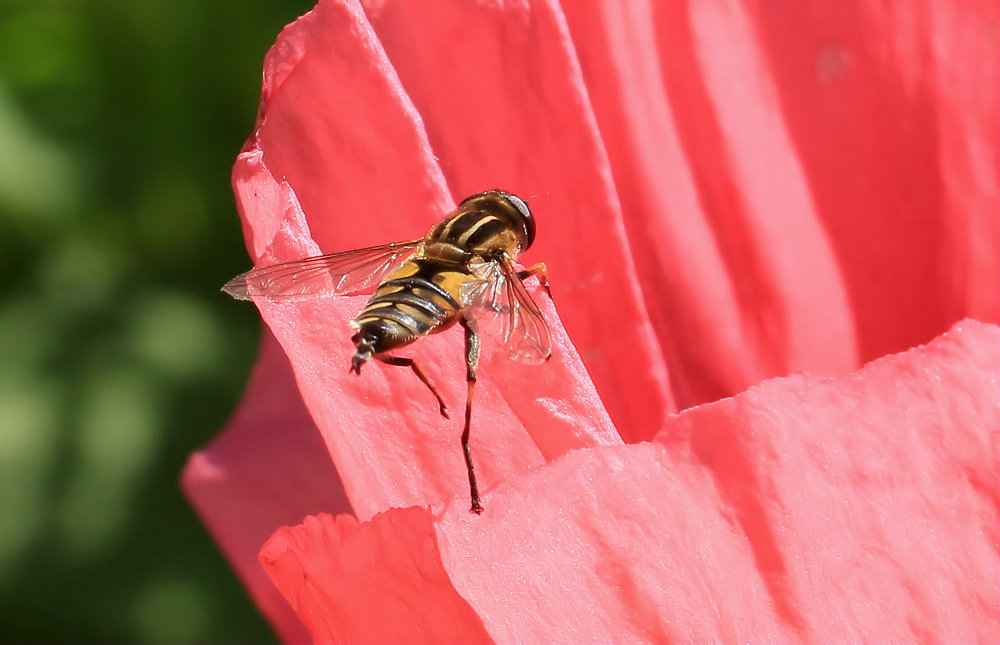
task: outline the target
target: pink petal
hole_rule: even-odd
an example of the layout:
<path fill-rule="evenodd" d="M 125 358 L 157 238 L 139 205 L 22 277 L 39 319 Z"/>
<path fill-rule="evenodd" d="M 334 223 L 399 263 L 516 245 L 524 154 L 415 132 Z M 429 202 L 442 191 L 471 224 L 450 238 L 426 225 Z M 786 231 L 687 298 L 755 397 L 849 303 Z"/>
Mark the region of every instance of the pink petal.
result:
<path fill-rule="evenodd" d="M 943 0 L 878 2 L 871 0 L 853 0 L 844 4 L 807 6 L 790 0 L 757 7 L 752 14 L 798 154 L 824 227 L 838 257 L 855 315 L 861 361 L 926 342 L 964 316 L 994 322 L 1000 319 L 1000 231 L 998 105 L 1000 74 L 996 32 L 998 3 L 987 0 L 954 3 Z"/>
<path fill-rule="evenodd" d="M 1000 328 L 966 319 L 927 346 L 877 360 L 848 378 L 821 379 L 806 374 L 769 382 L 731 399 L 688 411 L 656 438 L 672 452 L 691 457 L 707 468 L 750 543 L 758 569 L 764 575 L 770 597 L 785 622 L 797 628 L 801 641 L 904 642 L 996 642 L 1000 617 L 1000 462 L 1000 404 L 996 386 L 1000 371 Z"/>
<path fill-rule="evenodd" d="M 261 563 L 267 568 L 311 631 L 315 642 L 417 643 L 422 642 L 490 642 L 482 623 L 450 584 L 435 543 L 430 515 L 422 508 L 392 509 L 378 516 L 378 521 L 359 524 L 347 515 L 307 517 L 301 527 L 280 529 L 260 554 Z"/>
<path fill-rule="evenodd" d="M 867 641 L 995 642 L 1000 634 L 1000 555 L 997 548 L 1000 411 L 995 387 L 1000 374 L 1000 328 L 966 321 L 930 345 L 872 363 L 854 375 L 829 380 L 803 375 L 771 381 L 733 398 L 678 414 L 654 442 L 575 451 L 524 477 L 508 480 L 493 491 L 481 518 L 453 506 L 440 515 L 416 508 L 380 515 L 343 538 L 329 516 L 281 532 L 262 552 L 262 563 L 290 600 L 308 610 L 313 637 L 322 638 L 348 629 L 362 640 L 453 640 L 483 627 L 494 642 Z M 440 597 L 452 632 L 444 633 L 432 614 Z M 439 564 L 472 612 L 450 595 Z M 388 632 L 382 601 L 401 617 Z"/>
<path fill-rule="evenodd" d="M 279 184 L 290 186 L 307 217 L 309 230 L 322 252 L 334 252 L 423 236 L 431 225 L 454 206 L 415 109 L 407 97 L 356 1 L 321 0 L 314 9 L 284 29 L 265 59 L 261 109 L 256 132 L 246 146 L 244 157 L 257 155 Z M 245 226 L 254 231 L 254 252 L 258 254 L 269 244 L 284 218 L 266 210 L 266 196 L 239 166 L 234 171 L 234 185 Z M 276 256 L 274 260 L 297 259 Z"/>
<path fill-rule="evenodd" d="M 539 238 L 526 256 L 528 262 L 545 261 L 550 269 L 553 293 L 562 318 L 618 428 L 627 442 L 651 437 L 674 408 L 665 367 L 638 288 L 608 162 L 559 5 L 554 1 L 500 3 L 390 0 L 367 2 L 369 17 L 406 90 L 419 111 L 443 171 L 456 195 L 464 195 L 499 186 L 530 199 L 539 221 Z"/>
<path fill-rule="evenodd" d="M 854 368 L 856 354 L 850 310 L 833 253 L 818 222 L 777 106 L 770 77 L 742 8 L 719 4 L 587 2 L 566 4 L 567 14 L 602 134 L 608 147 L 644 294 L 669 365 L 678 402 L 684 407 L 736 393 L 765 378 L 803 369 L 835 374 Z"/>
<path fill-rule="evenodd" d="M 996 25 L 996 3 L 877 3 L 866 0 L 819 6 L 795 2 L 623 2 L 593 0 L 564 5 L 617 185 L 641 283 L 681 407 L 737 393 L 764 377 L 802 370 L 828 374 L 842 373 L 867 360 L 925 342 L 967 314 L 991 321 L 1000 319 L 1000 235 L 997 222 L 997 55 L 990 25 Z"/>
<path fill-rule="evenodd" d="M 301 401 L 288 361 L 271 334 L 265 331 L 262 336 L 259 356 L 242 402 L 226 428 L 209 446 L 190 457 L 182 475 L 182 489 L 245 584 L 254 600 L 285 642 L 305 642 L 309 637 L 302 624 L 259 566 L 257 555 L 265 541 L 281 526 L 300 522 L 304 515 L 323 511 L 352 512 L 340 481 L 313 423 Z"/>

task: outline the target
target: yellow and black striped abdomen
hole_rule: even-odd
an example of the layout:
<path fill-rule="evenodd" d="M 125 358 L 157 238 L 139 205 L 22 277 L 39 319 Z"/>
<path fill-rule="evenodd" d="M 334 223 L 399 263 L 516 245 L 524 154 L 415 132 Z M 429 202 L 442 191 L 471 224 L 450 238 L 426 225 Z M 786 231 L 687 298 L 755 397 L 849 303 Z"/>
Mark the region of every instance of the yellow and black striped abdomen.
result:
<path fill-rule="evenodd" d="M 471 277 L 464 267 L 443 263 L 432 258 L 420 257 L 405 262 L 380 285 L 355 321 L 358 331 L 354 338 L 367 336 L 375 354 L 406 345 L 420 337 L 443 330 L 455 322 L 460 314 L 459 296 L 461 285 Z"/>

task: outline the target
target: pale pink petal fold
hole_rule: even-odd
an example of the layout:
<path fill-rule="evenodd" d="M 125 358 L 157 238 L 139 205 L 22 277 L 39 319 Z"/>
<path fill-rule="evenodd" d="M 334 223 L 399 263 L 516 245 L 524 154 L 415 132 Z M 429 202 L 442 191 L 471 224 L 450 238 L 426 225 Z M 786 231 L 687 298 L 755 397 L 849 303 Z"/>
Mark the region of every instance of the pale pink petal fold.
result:
<path fill-rule="evenodd" d="M 256 130 L 245 148 L 245 155 L 257 153 L 278 184 L 288 184 L 304 212 L 310 233 L 322 252 L 327 253 L 419 237 L 454 205 L 426 138 L 420 119 L 356 1 L 322 0 L 314 9 L 284 29 L 265 59 L 262 101 Z M 254 260 L 269 244 L 284 219 L 255 202 L 265 194 L 241 190 L 242 176 L 239 166 L 233 174 L 243 225 L 252 229 Z M 276 256 L 274 260 L 297 259 Z"/>
<path fill-rule="evenodd" d="M 337 474 L 314 423 L 303 405 L 287 359 L 271 334 L 266 329 L 262 336 L 259 355 L 242 402 L 226 428 L 205 448 L 191 455 L 182 475 L 181 487 L 256 602 L 284 642 L 293 643 L 306 642 L 310 639 L 302 624 L 259 566 L 256 556 L 265 542 L 280 526 L 299 523 L 303 516 L 323 511 L 342 513 L 352 512 Z"/>
<path fill-rule="evenodd" d="M 997 550 L 1000 420 L 996 386 L 1000 373 L 1000 327 L 965 321 L 929 345 L 876 361 L 853 375 L 827 379 L 801 375 L 766 382 L 737 397 L 683 411 L 652 442 L 577 450 L 525 476 L 498 485 L 480 518 L 454 506 L 439 514 L 416 508 L 379 515 L 358 528 L 325 515 L 279 533 L 262 552 L 262 563 L 289 599 L 308 610 L 311 633 L 320 640 L 342 631 L 396 641 L 442 642 L 469 637 L 482 627 L 494 642 L 995 642 L 1000 635 L 1000 555 Z M 386 626 L 385 607 L 406 618 Z M 387 598 L 386 604 L 358 602 L 366 598 Z M 449 583 L 464 601 L 458 602 L 448 592 Z M 435 621 L 438 606 L 448 619 Z"/>

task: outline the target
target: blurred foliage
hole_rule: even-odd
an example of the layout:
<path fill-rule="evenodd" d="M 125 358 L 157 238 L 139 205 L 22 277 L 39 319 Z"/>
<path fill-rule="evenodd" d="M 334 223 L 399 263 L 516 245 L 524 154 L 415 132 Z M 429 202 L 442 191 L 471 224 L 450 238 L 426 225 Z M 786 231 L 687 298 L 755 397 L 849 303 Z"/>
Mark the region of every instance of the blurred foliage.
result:
<path fill-rule="evenodd" d="M 254 124 L 263 56 L 283 26 L 311 7 L 311 0 L 78 0 L 0 0 L 0 642 L 263 642 L 275 639 L 178 489 L 177 477 L 189 453 L 205 444 L 223 426 L 239 398 L 255 354 L 258 322 L 255 310 L 221 296 L 219 285 L 249 267 L 230 189 L 230 167 Z"/>

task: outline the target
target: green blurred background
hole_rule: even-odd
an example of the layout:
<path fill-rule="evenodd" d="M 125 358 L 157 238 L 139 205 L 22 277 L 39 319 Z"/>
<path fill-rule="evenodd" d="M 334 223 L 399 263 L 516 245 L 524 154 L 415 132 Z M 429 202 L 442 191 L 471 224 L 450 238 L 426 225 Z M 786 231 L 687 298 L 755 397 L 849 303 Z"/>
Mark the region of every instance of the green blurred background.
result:
<path fill-rule="evenodd" d="M 263 56 L 283 26 L 310 8 L 313 0 L 47 0 L 0 0 L 0 495 L 0 642 L 269 642 L 275 639 L 177 488 L 177 478 L 188 454 L 204 445 L 223 426 L 239 398 L 254 357 L 259 324 L 255 310 L 223 297 L 219 285 L 249 267 L 230 188 L 230 167 L 253 126 L 258 100 Z"/>

